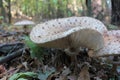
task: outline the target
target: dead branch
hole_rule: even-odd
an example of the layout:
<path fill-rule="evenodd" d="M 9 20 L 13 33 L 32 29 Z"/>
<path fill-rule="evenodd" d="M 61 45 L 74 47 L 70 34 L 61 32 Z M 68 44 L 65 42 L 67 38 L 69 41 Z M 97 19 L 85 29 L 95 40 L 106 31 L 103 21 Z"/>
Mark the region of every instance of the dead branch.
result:
<path fill-rule="evenodd" d="M 17 51 L 19 49 L 24 48 L 25 44 L 24 46 L 24 43 L 20 42 L 16 42 L 14 43 L 8 43 L 0 44 L 0 52 L 5 54 L 15 51 Z M 11 50 L 12 50 L 13 51 L 11 51 Z"/>
<path fill-rule="evenodd" d="M 6 56 L 1 59 L 0 60 L 0 64 L 5 63 L 12 60 L 13 59 L 22 55 L 25 51 L 25 49 L 23 48 L 16 51 L 17 52 L 12 52 L 12 53 Z"/>

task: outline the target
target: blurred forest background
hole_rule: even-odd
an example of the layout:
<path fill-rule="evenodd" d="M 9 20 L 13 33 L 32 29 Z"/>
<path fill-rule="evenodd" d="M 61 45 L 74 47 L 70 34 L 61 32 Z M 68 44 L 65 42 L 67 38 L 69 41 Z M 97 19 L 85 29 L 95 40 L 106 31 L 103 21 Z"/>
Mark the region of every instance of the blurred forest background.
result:
<path fill-rule="evenodd" d="M 43 48 L 39 47 L 29 39 L 29 34 L 31 30 L 33 25 L 31 26 L 26 22 L 24 22 L 20 25 L 23 27 L 18 27 L 18 26 L 14 24 L 19 21 L 25 20 L 29 20 L 35 22 L 35 23 L 31 23 L 35 25 L 52 19 L 69 17 L 74 16 L 89 16 L 98 19 L 103 22 L 108 29 L 120 29 L 120 0 L 0 0 L 0 80 L 7 80 L 14 74 L 20 72 L 25 72 L 30 71 L 35 72 L 38 74 L 31 73 L 21 73 L 16 76 L 15 74 L 11 79 L 8 80 L 17 80 L 16 77 L 18 78 L 23 77 L 33 77 L 29 80 L 76 80 L 75 78 L 71 78 L 70 71 L 72 70 L 68 70 L 69 68 L 64 69 L 65 65 L 63 64 L 65 64 L 71 67 L 68 55 L 65 55 L 65 52 L 61 51 L 62 50 Z M 91 59 L 90 60 L 88 56 L 86 56 L 87 52 L 83 51 L 83 54 L 79 56 L 82 63 L 82 59 L 86 61 L 88 58 L 89 62 L 93 63 L 91 69 L 90 69 L 93 75 L 90 77 L 100 78 L 102 79 L 94 79 L 92 78 L 91 80 L 120 80 L 120 59 L 120 55 L 115 56 L 110 60 L 113 61 L 119 61 L 118 63 L 114 62 L 109 63 L 111 62 L 110 61 L 102 63 L 101 60 L 96 59 Z M 88 74 L 88 69 L 85 68 L 86 71 L 83 70 L 81 74 Z M 60 73 L 54 73 L 57 72 L 53 67 L 51 69 L 51 65 L 53 65 L 54 65 L 56 69 L 58 69 Z M 70 79 L 63 79 L 63 78 L 64 73 L 66 74 L 64 77 L 65 78 L 70 76 Z M 57 78 L 59 75 L 62 79 L 52 79 L 53 76 L 53 78 Z M 39 79 L 33 79 L 38 77 L 35 75 L 39 75 Z M 119 77 L 119 79 L 116 79 L 116 76 Z M 82 57 L 84 53 L 85 57 Z M 119 68 L 116 67 L 119 65 Z M 72 76 L 72 77 L 76 77 L 77 76 Z M 86 79 L 81 79 L 84 80 L 88 80 Z M 115 71 L 118 70 L 118 72 Z M 27 28 L 25 27 L 28 26 Z"/>
<path fill-rule="evenodd" d="M 100 20 L 106 24 L 112 23 L 112 24 L 116 25 L 120 25 L 120 1 L 118 0 L 0 0 L 0 23 L 9 23 L 7 24 L 13 23 L 20 20 L 25 19 L 33 20 L 34 22 L 39 23 L 42 21 L 44 21 L 56 18 L 60 18 L 74 16 L 90 16 L 96 18 Z"/>

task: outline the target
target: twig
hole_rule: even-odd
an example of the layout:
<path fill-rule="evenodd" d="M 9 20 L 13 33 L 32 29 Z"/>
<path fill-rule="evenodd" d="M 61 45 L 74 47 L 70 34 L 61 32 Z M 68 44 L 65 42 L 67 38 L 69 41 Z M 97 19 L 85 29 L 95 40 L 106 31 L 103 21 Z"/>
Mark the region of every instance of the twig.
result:
<path fill-rule="evenodd" d="M 0 44 L 0 48 L 8 46 L 13 46 L 17 44 L 19 45 L 23 45 L 23 43 L 21 42 L 16 42 L 14 43 L 8 43 Z"/>
<path fill-rule="evenodd" d="M 15 42 L 15 43 L 5 43 L 5 44 L 0 44 L 0 52 L 6 54 L 9 52 L 13 49 L 15 48 L 15 50 L 17 50 L 23 48 L 25 46 L 24 43 L 21 43 L 21 42 Z M 17 45 L 17 46 L 16 45 Z M 15 47 L 16 46 L 16 47 Z"/>
<path fill-rule="evenodd" d="M 24 54 L 25 49 L 23 48 L 16 51 L 17 52 L 12 52 L 12 53 L 6 56 L 1 59 L 0 60 L 0 64 L 7 62 L 13 59 L 22 55 L 23 52 Z"/>
<path fill-rule="evenodd" d="M 2 34 L 0 34 L 1 37 L 7 37 L 15 35 L 17 35 L 17 32 L 5 32 L 3 33 L 2 31 Z"/>

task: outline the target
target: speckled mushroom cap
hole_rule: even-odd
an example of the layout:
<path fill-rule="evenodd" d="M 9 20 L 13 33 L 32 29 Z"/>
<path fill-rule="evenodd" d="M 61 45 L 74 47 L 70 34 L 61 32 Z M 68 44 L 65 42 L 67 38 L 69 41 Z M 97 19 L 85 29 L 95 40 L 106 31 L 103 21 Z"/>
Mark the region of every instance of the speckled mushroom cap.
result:
<path fill-rule="evenodd" d="M 108 31 L 107 35 L 104 36 L 105 46 L 104 48 L 97 52 L 95 56 L 104 56 L 115 55 L 120 54 L 120 30 L 111 30 L 113 31 Z"/>
<path fill-rule="evenodd" d="M 36 24 L 32 21 L 28 20 L 21 20 L 23 21 L 19 21 L 14 24 L 14 25 L 19 26 L 29 25 L 33 25 Z"/>
<path fill-rule="evenodd" d="M 40 44 L 40 46 L 50 47 L 61 48 L 68 48 L 70 45 L 70 41 L 73 39 L 70 39 L 70 35 L 76 33 L 74 32 L 79 32 L 84 29 L 87 33 L 88 30 L 90 35 L 91 30 L 90 32 L 91 29 L 95 34 L 96 31 L 96 35 L 101 35 L 105 32 L 107 31 L 107 30 L 103 23 L 98 20 L 94 19 L 95 18 L 85 17 L 70 17 L 68 18 L 64 18 L 52 20 L 41 24 L 36 25 L 32 30 L 30 34 L 30 39 L 35 43 Z M 77 35 L 77 37 L 82 36 L 84 35 L 79 35 L 81 34 Z M 101 39 L 102 41 L 102 37 L 98 37 Z"/>
<path fill-rule="evenodd" d="M 120 30 L 112 30 L 107 32 L 109 33 L 107 34 L 118 37 L 120 38 Z"/>

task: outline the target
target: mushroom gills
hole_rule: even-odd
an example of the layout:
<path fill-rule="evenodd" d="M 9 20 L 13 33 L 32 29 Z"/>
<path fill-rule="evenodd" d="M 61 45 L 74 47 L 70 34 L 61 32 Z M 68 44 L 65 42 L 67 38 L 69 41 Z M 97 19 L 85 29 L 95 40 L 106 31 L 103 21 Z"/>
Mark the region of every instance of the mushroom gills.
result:
<path fill-rule="evenodd" d="M 71 34 L 69 37 L 70 37 L 70 43 L 69 41 L 70 45 L 71 46 L 77 49 L 78 48 L 82 47 L 85 48 L 91 49 L 95 51 L 96 51 L 104 47 L 104 39 L 102 35 L 102 34 L 95 30 L 91 29 L 84 29 L 80 30 Z"/>

